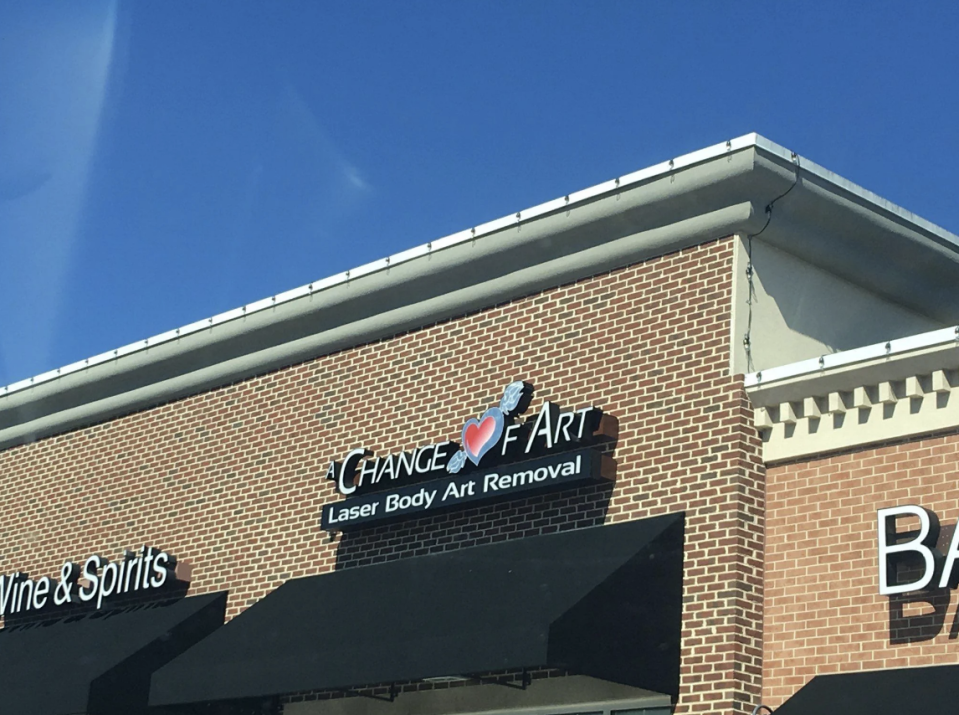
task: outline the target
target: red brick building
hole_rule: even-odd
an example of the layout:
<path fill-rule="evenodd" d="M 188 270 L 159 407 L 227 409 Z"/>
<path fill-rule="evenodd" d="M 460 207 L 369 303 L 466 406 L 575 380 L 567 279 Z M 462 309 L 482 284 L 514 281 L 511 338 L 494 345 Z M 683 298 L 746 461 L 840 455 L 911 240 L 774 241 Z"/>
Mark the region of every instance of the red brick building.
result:
<path fill-rule="evenodd" d="M 953 396 L 959 359 L 959 239 L 755 134 L 642 171 L 0 390 L 0 464 L 5 496 L 0 524 L 0 696 L 15 713 L 480 713 L 695 713 L 830 712 L 836 693 L 862 689 L 855 673 L 877 671 L 902 694 L 902 669 L 926 698 L 958 663 L 950 587 L 936 588 L 949 563 L 959 409 Z M 916 504 L 936 516 L 876 512 Z M 929 582 L 914 591 L 880 594 L 921 579 Z M 886 536 L 880 553 L 877 523 L 903 534 Z"/>

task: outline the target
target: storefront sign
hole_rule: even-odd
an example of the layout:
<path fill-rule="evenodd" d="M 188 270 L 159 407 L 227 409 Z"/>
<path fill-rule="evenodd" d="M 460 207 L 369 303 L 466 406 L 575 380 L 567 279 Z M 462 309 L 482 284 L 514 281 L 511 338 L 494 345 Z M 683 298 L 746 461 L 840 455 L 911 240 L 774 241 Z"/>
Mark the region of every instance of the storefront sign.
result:
<path fill-rule="evenodd" d="M 139 553 L 127 552 L 123 561 L 110 562 L 97 555 L 89 557 L 81 567 L 72 562 L 65 562 L 57 579 L 46 576 L 33 580 L 23 573 L 7 575 L 0 574 L 0 616 L 21 615 L 44 612 L 51 609 L 83 606 L 99 609 L 107 602 L 122 596 L 129 596 L 139 592 L 159 594 L 189 580 L 189 568 L 179 568 L 175 557 L 164 551 L 145 546 Z"/>
<path fill-rule="evenodd" d="M 544 402 L 537 414 L 521 424 L 513 420 L 529 407 L 533 389 L 528 383 L 515 382 L 508 385 L 498 406 L 487 409 L 481 417 L 468 419 L 461 430 L 461 444 L 443 442 L 380 458 L 365 449 L 354 449 L 340 462 L 332 462 L 326 475 L 348 499 L 323 506 L 321 528 L 331 531 L 343 531 L 399 518 L 419 516 L 436 510 L 515 496 L 528 491 L 569 486 L 602 478 L 612 478 L 613 460 L 588 446 L 615 433 L 615 422 L 593 407 L 563 413 L 555 403 Z"/>
<path fill-rule="evenodd" d="M 944 556 L 937 547 L 940 534 L 940 522 L 935 512 L 916 505 L 905 505 L 878 510 L 879 591 L 881 595 L 892 595 L 935 588 L 957 588 L 959 584 L 959 572 L 954 568 L 959 557 L 959 528 L 954 532 L 947 552 Z M 903 533 L 897 532 L 896 521 L 904 517 L 916 517 L 919 523 L 918 531 Z"/>
<path fill-rule="evenodd" d="M 349 530 L 389 519 L 419 516 L 427 512 L 515 496 L 528 491 L 552 487 L 567 487 L 601 478 L 610 471 L 610 465 L 602 462 L 610 459 L 591 448 L 509 465 L 496 469 L 411 485 L 388 492 L 368 494 L 344 501 L 326 505 L 323 509 L 321 527 L 326 530 Z"/>

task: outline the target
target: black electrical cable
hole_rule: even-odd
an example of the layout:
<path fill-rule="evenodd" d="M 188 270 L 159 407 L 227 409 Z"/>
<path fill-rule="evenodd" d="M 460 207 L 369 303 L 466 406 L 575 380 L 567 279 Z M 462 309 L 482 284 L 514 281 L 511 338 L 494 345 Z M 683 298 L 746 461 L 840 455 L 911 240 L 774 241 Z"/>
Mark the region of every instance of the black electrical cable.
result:
<path fill-rule="evenodd" d="M 751 337 L 753 296 L 754 292 L 753 279 L 754 270 L 752 260 L 752 239 L 759 236 L 767 229 L 771 222 L 772 212 L 774 205 L 789 194 L 799 182 L 800 159 L 798 154 L 793 153 L 792 157 L 796 170 L 793 183 L 781 194 L 769 202 L 765 207 L 766 221 L 762 228 L 756 234 L 747 234 L 746 238 L 748 291 L 747 302 L 749 309 L 747 319 L 747 328 L 743 340 L 743 344 L 746 355 L 747 365 L 747 370 L 752 369 L 752 350 Z"/>
<path fill-rule="evenodd" d="M 798 155 L 793 154 L 793 161 L 796 167 L 795 177 L 793 182 L 787 190 L 769 202 L 765 208 L 765 212 L 767 217 L 764 225 L 760 231 L 749 236 L 750 240 L 762 234 L 770 224 L 772 215 L 772 210 L 775 204 L 789 194 L 795 188 L 799 181 L 800 159 Z"/>

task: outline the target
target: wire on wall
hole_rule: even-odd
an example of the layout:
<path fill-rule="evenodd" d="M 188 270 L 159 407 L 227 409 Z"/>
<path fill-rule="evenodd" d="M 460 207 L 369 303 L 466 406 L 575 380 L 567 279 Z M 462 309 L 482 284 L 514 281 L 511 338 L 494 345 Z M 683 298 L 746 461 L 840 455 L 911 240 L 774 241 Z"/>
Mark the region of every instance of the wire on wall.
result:
<path fill-rule="evenodd" d="M 765 208 L 766 220 L 762 228 L 756 234 L 747 234 L 746 239 L 747 260 L 746 275 L 748 292 L 747 301 L 747 326 L 743 341 L 747 364 L 747 372 L 753 372 L 754 368 L 752 356 L 752 342 L 751 335 L 752 329 L 753 307 L 755 295 L 754 281 L 755 271 L 752 256 L 753 239 L 759 237 L 770 225 L 775 204 L 786 197 L 795 187 L 799 183 L 800 175 L 800 156 L 792 151 L 791 158 L 796 168 L 793 183 L 781 194 L 768 203 Z"/>

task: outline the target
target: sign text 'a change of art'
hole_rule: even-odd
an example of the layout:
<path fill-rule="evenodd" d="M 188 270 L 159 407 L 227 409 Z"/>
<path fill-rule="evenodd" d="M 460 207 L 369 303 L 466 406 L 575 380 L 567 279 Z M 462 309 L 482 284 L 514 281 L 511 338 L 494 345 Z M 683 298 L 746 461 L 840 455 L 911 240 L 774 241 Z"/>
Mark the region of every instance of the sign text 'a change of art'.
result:
<path fill-rule="evenodd" d="M 324 506 L 320 526 L 327 531 L 346 531 L 380 522 L 419 515 L 451 507 L 509 498 L 533 490 L 568 487 L 614 476 L 614 460 L 596 449 L 596 444 L 616 438 L 616 421 L 593 406 L 564 412 L 555 404 L 545 400 L 537 413 L 522 423 L 514 420 L 530 406 L 533 387 L 522 381 L 508 384 L 498 405 L 488 409 L 478 418 L 468 418 L 461 431 L 461 442 L 439 442 L 407 452 L 378 457 L 362 447 L 349 452 L 342 461 L 332 461 L 326 475 L 347 499 Z"/>

